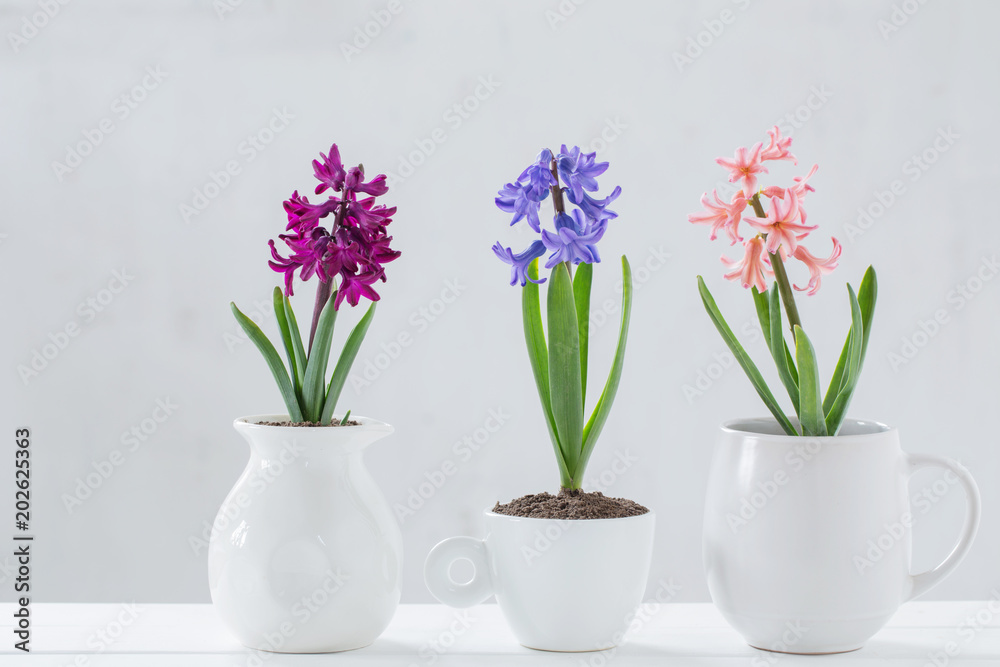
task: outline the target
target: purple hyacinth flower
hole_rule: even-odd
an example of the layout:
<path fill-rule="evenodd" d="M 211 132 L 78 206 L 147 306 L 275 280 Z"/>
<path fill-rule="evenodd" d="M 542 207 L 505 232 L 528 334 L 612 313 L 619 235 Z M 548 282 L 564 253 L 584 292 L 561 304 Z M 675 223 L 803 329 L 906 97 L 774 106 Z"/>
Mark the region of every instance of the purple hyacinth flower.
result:
<path fill-rule="evenodd" d="M 346 175 L 341 159 L 338 146 L 334 143 L 331 147 L 329 157 L 320 152 L 321 161 L 313 160 L 314 176 L 321 182 L 315 189 L 315 194 L 320 194 L 331 187 L 334 191 L 340 191 L 343 187 L 345 181 Z"/>
<path fill-rule="evenodd" d="M 608 205 L 619 197 L 621 193 L 621 187 L 617 185 L 610 195 L 602 200 L 593 198 L 585 192 L 582 193 L 582 198 L 577 201 L 576 194 L 571 190 L 568 194 L 569 201 L 580 208 L 586 217 L 595 220 L 603 220 L 612 219 L 618 217 L 617 213 L 606 208 Z"/>
<path fill-rule="evenodd" d="M 564 213 L 557 214 L 555 218 L 556 233 L 542 230 L 542 241 L 547 249 L 552 252 L 545 264 L 545 268 L 552 268 L 561 262 L 586 263 L 590 264 L 600 262 L 600 257 L 595 244 L 603 237 L 607 224 L 606 220 L 587 220 L 580 211 L 574 209 L 571 216 Z"/>
<path fill-rule="evenodd" d="M 538 155 L 535 162 L 527 167 L 518 178 L 518 184 L 524 186 L 525 182 L 528 187 L 526 195 L 534 201 L 543 201 L 548 194 L 550 187 L 556 185 L 556 181 L 551 171 L 552 152 L 548 149 L 544 149 Z"/>
<path fill-rule="evenodd" d="M 510 224 L 514 225 L 522 219 L 526 218 L 530 227 L 536 232 L 540 231 L 540 223 L 538 214 L 541 200 L 532 199 L 530 189 L 522 186 L 518 183 L 508 183 L 499 191 L 495 201 L 497 207 L 506 212 L 515 213 Z"/>
<path fill-rule="evenodd" d="M 521 286 L 525 286 L 528 280 L 538 284 L 543 283 L 547 279 L 532 280 L 527 275 L 528 266 L 533 261 L 545 253 L 545 246 L 542 241 L 535 240 L 523 253 L 514 254 L 511 248 L 505 248 L 498 242 L 491 248 L 497 257 L 506 263 L 511 265 L 511 274 L 510 285 L 515 286 L 518 282 Z"/>
<path fill-rule="evenodd" d="M 605 172 L 609 166 L 608 162 L 596 163 L 596 152 L 582 154 L 578 146 L 574 146 L 572 150 L 568 150 L 566 145 L 562 145 L 560 154 L 556 157 L 557 171 L 563 182 L 578 200 L 583 200 L 583 190 L 594 192 L 598 189 L 596 178 Z"/>

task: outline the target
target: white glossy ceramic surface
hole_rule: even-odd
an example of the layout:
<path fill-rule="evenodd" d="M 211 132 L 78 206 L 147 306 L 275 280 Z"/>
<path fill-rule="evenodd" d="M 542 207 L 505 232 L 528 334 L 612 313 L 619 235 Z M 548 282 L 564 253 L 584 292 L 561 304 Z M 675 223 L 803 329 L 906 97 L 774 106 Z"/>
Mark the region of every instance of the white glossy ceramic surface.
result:
<path fill-rule="evenodd" d="M 263 426 L 257 422 L 288 420 L 286 415 L 261 415 L 237 419 L 233 426 L 250 443 L 250 462 L 221 507 L 213 528 L 209 552 L 209 578 L 213 603 L 224 622 L 247 648 L 290 653 L 332 652 L 359 648 L 373 642 L 390 622 L 400 599 L 402 546 L 401 532 L 383 495 L 363 465 L 363 449 L 394 431 L 390 425 L 357 416 L 360 426 L 316 428 Z"/>
<path fill-rule="evenodd" d="M 889 620 L 901 603 L 922 594 L 948 575 L 966 555 L 977 530 L 981 502 L 975 482 L 963 467 L 951 459 L 906 454 L 901 450 L 897 430 L 877 423 L 848 420 L 837 437 L 803 438 L 783 435 L 773 418 L 732 421 L 722 427 L 711 467 L 704 522 L 704 559 L 711 597 L 726 619 L 754 647 L 792 653 L 831 653 L 858 649 Z M 912 513 L 907 482 L 914 471 L 932 465 L 950 471 L 949 479 L 965 490 L 969 503 L 960 539 L 946 559 L 935 569 L 914 575 L 910 573 Z"/>
<path fill-rule="evenodd" d="M 425 562 L 425 581 L 430 591 L 440 602 L 462 608 L 478 604 L 495 595 L 504 616 L 521 645 L 536 649 L 568 652 L 602 650 L 619 644 L 645 592 L 652 555 L 655 520 L 653 512 L 629 518 L 571 521 L 504 516 L 488 511 L 484 513 L 488 536 L 483 540 L 467 537 L 455 537 L 442 541 L 432 549 Z M 459 560 L 470 560 L 476 572 L 469 582 L 456 582 L 452 575 L 452 566 Z"/>

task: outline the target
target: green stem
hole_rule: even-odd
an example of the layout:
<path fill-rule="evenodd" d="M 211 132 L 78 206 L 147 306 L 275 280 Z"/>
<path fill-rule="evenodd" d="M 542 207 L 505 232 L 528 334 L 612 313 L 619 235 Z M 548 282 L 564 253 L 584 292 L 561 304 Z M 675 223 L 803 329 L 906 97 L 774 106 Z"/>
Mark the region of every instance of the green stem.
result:
<path fill-rule="evenodd" d="M 784 265 L 779 253 L 768 253 L 771 264 L 785 310 L 789 326 L 794 335 L 794 326 L 802 326 L 792 288 L 786 273 Z M 759 200 L 760 193 L 758 192 L 751 198 L 750 202 L 757 217 L 765 218 L 766 214 Z"/>

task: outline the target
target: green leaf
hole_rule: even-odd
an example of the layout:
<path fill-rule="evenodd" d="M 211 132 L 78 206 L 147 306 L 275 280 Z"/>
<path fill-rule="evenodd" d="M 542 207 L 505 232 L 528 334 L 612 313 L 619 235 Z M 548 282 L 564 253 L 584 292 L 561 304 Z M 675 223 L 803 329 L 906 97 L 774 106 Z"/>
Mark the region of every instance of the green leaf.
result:
<path fill-rule="evenodd" d="M 755 306 L 765 343 L 770 353 L 771 350 L 771 328 L 769 298 L 768 292 L 760 293 L 755 286 L 751 288 Z M 798 382 L 798 376 L 794 360 L 782 335 L 782 346 L 785 359 L 785 365 L 792 380 L 797 386 Z M 780 310 L 779 313 L 779 323 L 777 327 L 778 331 L 782 330 L 780 324 Z M 797 412 L 797 402 L 795 406 Z M 779 362 L 775 359 L 776 364 Z"/>
<path fill-rule="evenodd" d="M 538 280 L 538 263 L 535 259 L 529 265 L 527 272 L 529 280 L 522 289 L 522 312 L 525 337 L 529 358 L 546 423 L 559 467 L 562 486 L 567 487 L 572 483 L 556 428 L 550 401 L 548 355 L 541 315 L 539 285 L 533 281 Z"/>
<path fill-rule="evenodd" d="M 567 263 L 559 263 L 552 271 L 547 292 L 549 375 L 550 398 L 553 417 L 564 457 L 573 482 L 571 488 L 578 488 L 580 483 L 578 464 L 582 452 L 583 432 L 584 425 L 581 376 L 579 331 L 572 284 Z"/>
<path fill-rule="evenodd" d="M 865 336 L 863 317 L 861 307 L 852 287 L 847 285 L 851 305 L 852 323 L 848 341 L 848 355 L 845 367 L 843 383 L 837 397 L 826 417 L 826 426 L 828 431 L 835 435 L 839 431 L 856 387 L 863 362 L 865 343 Z"/>
<path fill-rule="evenodd" d="M 343 418 L 340 423 L 340 425 L 347 425 L 348 423 L 350 418 L 351 410 L 348 410 Z"/>
<path fill-rule="evenodd" d="M 623 279 L 622 316 L 619 337 L 615 355 L 605 386 L 592 414 L 585 427 L 583 434 L 583 452 L 578 469 L 581 478 L 610 413 L 621 379 L 628 336 L 632 301 L 633 285 L 631 269 L 626 257 L 622 256 Z"/>
<path fill-rule="evenodd" d="M 858 294 L 858 299 L 862 314 L 863 325 L 862 358 L 862 365 L 867 348 L 877 294 L 877 279 L 873 267 L 869 266 L 862 280 Z M 826 394 L 823 405 L 825 414 L 829 415 L 835 401 L 843 388 L 847 363 L 850 352 L 850 328 L 846 340 Z"/>
<path fill-rule="evenodd" d="M 794 329 L 796 356 L 799 373 L 799 417 L 804 436 L 827 436 L 827 430 L 824 418 L 820 396 L 818 367 L 814 350 L 807 336 L 802 328 L 796 325 Z"/>
<path fill-rule="evenodd" d="M 331 421 L 335 407 L 360 348 L 366 335 L 375 313 L 376 303 L 372 302 L 365 314 L 354 327 L 347 340 L 342 350 L 330 381 L 320 417 L 321 424 Z"/>
<path fill-rule="evenodd" d="M 307 356 L 295 315 L 290 302 L 287 296 L 283 296 L 283 307 L 290 334 L 292 341 L 298 377 L 298 384 L 300 392 L 307 364 Z"/>
<path fill-rule="evenodd" d="M 286 315 L 284 303 L 284 296 L 280 287 L 275 287 L 273 293 L 273 305 L 276 318 L 283 342 L 288 362 L 288 366 L 295 391 L 297 397 L 301 397 L 301 385 L 302 375 L 297 366 L 294 346 L 292 337 Z"/>
<path fill-rule="evenodd" d="M 698 275 L 698 288 L 705 308 L 717 329 L 759 395 L 769 410 L 788 435 L 798 435 L 794 427 L 783 412 L 754 363 L 737 339 L 721 314 L 715 302 L 702 277 Z"/>
<path fill-rule="evenodd" d="M 581 380 L 582 394 L 582 405 L 585 410 L 587 383 L 589 344 L 589 322 L 591 290 L 593 273 L 593 265 L 588 263 L 581 263 L 577 268 L 576 274 L 573 280 L 573 288 L 578 324 L 580 347 Z"/>
<path fill-rule="evenodd" d="M 786 389 L 798 416 L 800 416 L 800 401 L 798 381 L 798 374 L 793 378 L 789 365 L 790 354 L 785 343 L 781 321 L 782 316 L 778 286 L 776 281 L 768 294 L 770 328 L 771 338 L 769 342 L 771 354 L 774 360 L 779 377 Z"/>
<path fill-rule="evenodd" d="M 248 317 L 241 312 L 235 304 L 231 302 L 231 307 L 237 322 L 262 354 L 277 384 L 288 411 L 291 420 L 296 422 L 303 421 L 303 416 L 293 386 L 286 369 L 276 349 L 256 324 Z"/>
<path fill-rule="evenodd" d="M 335 307 L 336 292 L 329 297 L 320 315 L 308 360 L 303 383 L 304 413 L 308 421 L 315 422 L 320 420 L 326 398 L 325 387 L 325 379 L 337 311 Z"/>

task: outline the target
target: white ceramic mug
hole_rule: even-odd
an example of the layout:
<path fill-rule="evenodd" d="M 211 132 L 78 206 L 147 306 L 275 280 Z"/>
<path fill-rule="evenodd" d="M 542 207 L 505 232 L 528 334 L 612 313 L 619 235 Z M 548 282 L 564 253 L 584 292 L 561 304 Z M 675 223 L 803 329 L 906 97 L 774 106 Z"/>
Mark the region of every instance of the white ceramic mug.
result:
<path fill-rule="evenodd" d="M 813 438 L 785 436 L 773 419 L 751 419 L 725 423 L 715 450 L 709 481 L 704 522 L 704 560 L 712 599 L 730 624 L 757 648 L 794 653 L 831 653 L 858 649 L 889 620 L 900 604 L 922 594 L 946 577 L 967 554 L 977 530 L 980 514 L 980 498 L 976 484 L 966 469 L 952 459 L 906 454 L 901 450 L 897 430 L 878 423 L 847 420 L 838 436 Z M 916 470 L 932 466 L 947 469 L 947 480 L 965 490 L 969 506 L 959 541 L 940 565 L 926 572 L 911 574 L 911 527 L 915 519 L 910 506 L 908 480 Z"/>
<path fill-rule="evenodd" d="M 494 595 L 518 642 L 530 648 L 554 651 L 590 651 L 611 648 L 620 642 L 645 592 L 652 555 L 655 518 L 652 512 L 632 517 L 590 520 L 557 520 L 506 516 L 485 511 L 487 537 L 482 540 L 470 537 L 454 537 L 438 543 L 428 555 L 425 566 L 425 580 L 429 590 L 439 601 L 459 609 L 479 604 Z M 476 572 L 468 582 L 458 582 L 451 576 L 452 565 L 461 560 L 471 561 Z"/>

